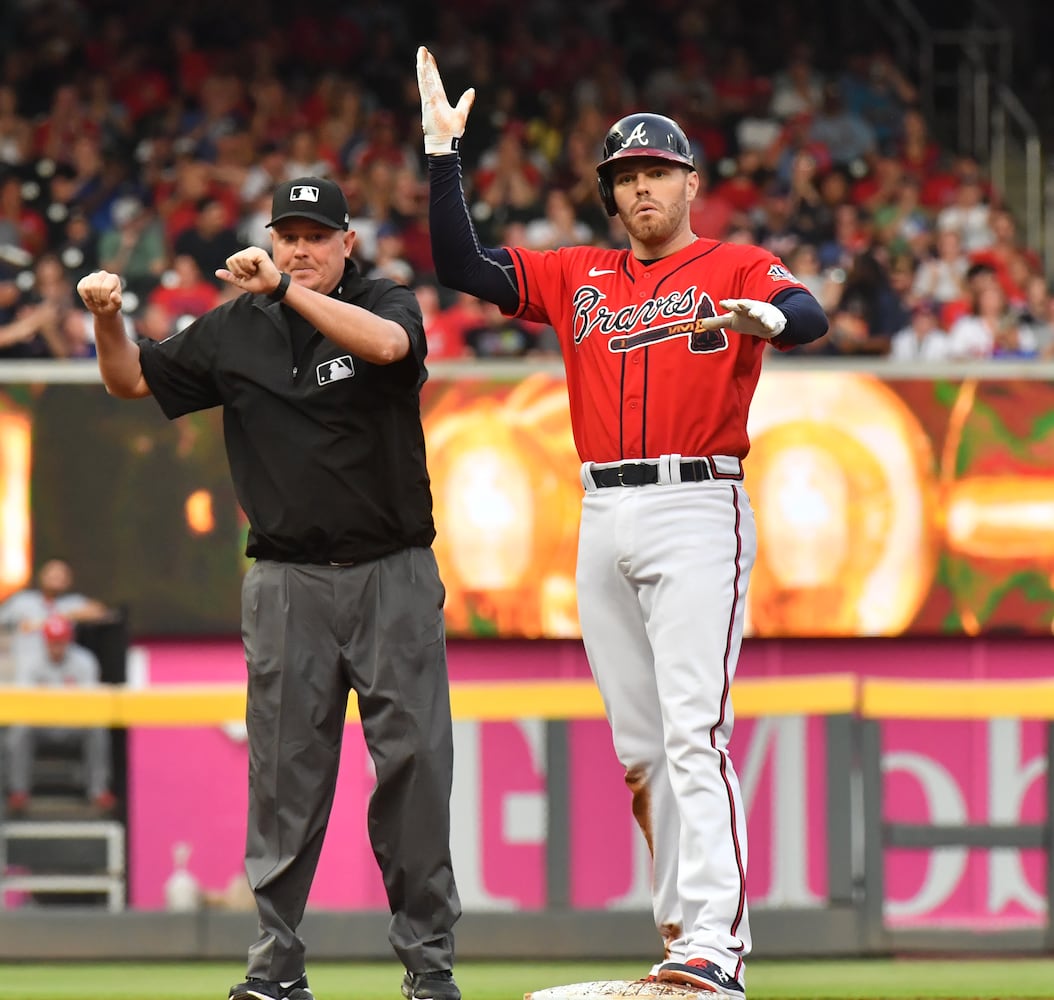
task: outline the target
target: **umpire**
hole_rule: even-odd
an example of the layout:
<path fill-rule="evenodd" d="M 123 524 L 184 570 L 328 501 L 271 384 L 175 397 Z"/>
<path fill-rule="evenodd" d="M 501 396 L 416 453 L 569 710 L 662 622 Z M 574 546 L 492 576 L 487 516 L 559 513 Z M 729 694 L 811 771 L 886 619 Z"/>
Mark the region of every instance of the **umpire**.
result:
<path fill-rule="evenodd" d="M 168 419 L 216 405 L 223 406 L 225 443 L 234 487 L 250 526 L 246 555 L 255 558 L 242 587 L 242 632 L 248 676 L 249 801 L 245 867 L 257 904 L 261 934 L 248 950 L 248 979 L 230 989 L 229 1000 L 314 1000 L 305 976 L 305 947 L 297 932 L 315 873 L 334 796 L 348 695 L 355 690 L 365 739 L 378 775 L 368 810 L 368 830 L 392 910 L 389 941 L 407 971 L 401 986 L 403 997 L 461 1000 L 453 975 L 453 925 L 461 914 L 449 849 L 452 737 L 443 612 L 445 594 L 431 546 L 435 534 L 418 395 L 426 377 L 423 323 L 413 292 L 387 279 L 365 280 L 349 258 L 355 239 L 342 190 L 329 179 L 305 177 L 278 186 L 272 199 L 272 255 L 254 246 L 235 253 L 216 274 L 245 293 L 213 309 L 167 341 L 135 344 L 124 335 L 120 276 L 100 270 L 79 281 L 78 292 L 93 316 L 99 366 L 107 391 L 121 399 L 154 395 Z"/>

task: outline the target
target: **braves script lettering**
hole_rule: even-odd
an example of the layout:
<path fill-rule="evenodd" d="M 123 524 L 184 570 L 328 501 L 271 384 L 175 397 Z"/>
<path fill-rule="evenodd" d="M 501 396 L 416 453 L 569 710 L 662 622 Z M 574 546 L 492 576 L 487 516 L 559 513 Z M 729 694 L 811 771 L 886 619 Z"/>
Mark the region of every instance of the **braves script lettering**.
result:
<path fill-rule="evenodd" d="M 660 320 L 686 319 L 695 316 L 699 300 L 696 286 L 673 292 L 668 295 L 650 299 L 638 305 L 630 306 L 614 311 L 601 304 L 606 297 L 599 289 L 585 284 L 577 290 L 573 299 L 574 313 L 573 318 L 574 340 L 578 345 L 595 331 L 603 334 L 628 333 L 642 324 L 650 324 Z"/>

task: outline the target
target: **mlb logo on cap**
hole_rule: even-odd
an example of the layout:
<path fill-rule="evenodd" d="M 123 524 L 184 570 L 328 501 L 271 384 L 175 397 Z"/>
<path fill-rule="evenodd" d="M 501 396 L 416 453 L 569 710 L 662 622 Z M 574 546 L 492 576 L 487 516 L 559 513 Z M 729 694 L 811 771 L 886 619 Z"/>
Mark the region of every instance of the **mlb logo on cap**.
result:
<path fill-rule="evenodd" d="M 348 231 L 350 219 L 346 198 L 340 186 L 330 179 L 318 177 L 302 177 L 280 184 L 275 190 L 272 203 L 272 216 L 268 227 L 285 219 L 299 218 L 311 220 L 333 229 Z"/>

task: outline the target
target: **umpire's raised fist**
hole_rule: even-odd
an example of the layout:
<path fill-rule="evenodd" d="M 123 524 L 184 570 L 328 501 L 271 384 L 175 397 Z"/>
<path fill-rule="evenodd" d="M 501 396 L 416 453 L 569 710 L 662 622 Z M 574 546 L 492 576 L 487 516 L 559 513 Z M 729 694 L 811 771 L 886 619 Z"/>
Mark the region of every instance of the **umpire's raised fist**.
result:
<path fill-rule="evenodd" d="M 80 279 L 77 285 L 77 291 L 88 310 L 95 315 L 103 315 L 116 313 L 121 309 L 122 303 L 121 282 L 118 275 L 105 271 L 96 271 Z"/>

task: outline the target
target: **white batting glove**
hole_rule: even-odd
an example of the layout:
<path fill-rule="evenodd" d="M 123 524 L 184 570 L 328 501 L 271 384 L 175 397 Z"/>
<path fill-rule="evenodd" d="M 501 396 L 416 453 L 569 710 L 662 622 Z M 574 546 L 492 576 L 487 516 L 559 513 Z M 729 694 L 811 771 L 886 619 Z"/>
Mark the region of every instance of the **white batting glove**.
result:
<path fill-rule="evenodd" d="M 450 105 L 434 58 L 427 48 L 420 46 L 417 51 L 417 74 L 421 102 L 425 152 L 430 155 L 455 152 L 459 141 L 465 130 L 468 113 L 474 101 L 475 93 L 474 88 L 470 88 L 463 93 L 454 108 Z"/>
<path fill-rule="evenodd" d="M 718 304 L 729 312 L 717 318 L 728 321 L 720 325 L 740 333 L 755 336 L 763 339 L 770 340 L 778 335 L 784 330 L 787 320 L 785 314 L 776 306 L 768 302 L 750 299 L 725 299 Z"/>

